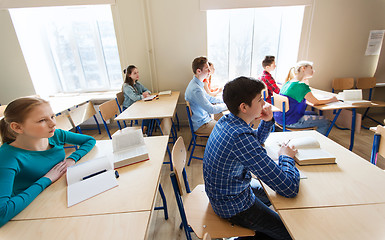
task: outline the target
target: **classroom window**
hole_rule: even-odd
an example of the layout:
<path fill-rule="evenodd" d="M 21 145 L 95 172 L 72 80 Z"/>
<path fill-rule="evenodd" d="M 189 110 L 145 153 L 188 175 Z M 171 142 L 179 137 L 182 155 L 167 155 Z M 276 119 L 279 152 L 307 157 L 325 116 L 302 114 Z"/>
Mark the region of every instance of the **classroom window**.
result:
<path fill-rule="evenodd" d="M 289 7 L 278 7 L 243 9 L 215 10 L 207 10 L 208 54 L 209 61 L 213 62 L 216 70 L 213 77 L 223 84 L 239 76 L 251 76 L 257 78 L 263 71 L 261 63 L 266 55 L 272 55 L 276 57 L 277 68 L 272 76 L 279 82 L 283 82 L 289 70 L 297 61 L 298 52 L 301 34 L 304 11 L 304 6 L 291 6 Z"/>
<path fill-rule="evenodd" d="M 37 8 L 11 9 L 11 16 L 35 89 L 38 94 L 61 92 L 74 92 L 99 91 L 119 88 L 122 83 L 121 67 L 110 6 L 105 5 L 91 6 L 51 7 Z"/>

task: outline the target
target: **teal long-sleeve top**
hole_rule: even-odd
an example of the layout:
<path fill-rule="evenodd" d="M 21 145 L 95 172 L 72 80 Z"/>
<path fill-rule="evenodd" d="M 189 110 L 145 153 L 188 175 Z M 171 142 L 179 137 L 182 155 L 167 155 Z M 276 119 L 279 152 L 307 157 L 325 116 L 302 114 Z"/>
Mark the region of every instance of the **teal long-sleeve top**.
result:
<path fill-rule="evenodd" d="M 52 183 L 50 179 L 43 176 L 49 171 L 57 164 L 65 159 L 64 143 L 67 143 L 81 146 L 67 158 L 72 158 L 76 162 L 91 150 L 94 146 L 96 142 L 94 138 L 89 136 L 56 129 L 53 137 L 49 138 L 49 144 L 53 147 L 45 151 L 31 151 L 18 148 L 5 143 L 0 148 L 0 227 L 5 224 L 24 209 L 47 187 Z"/>

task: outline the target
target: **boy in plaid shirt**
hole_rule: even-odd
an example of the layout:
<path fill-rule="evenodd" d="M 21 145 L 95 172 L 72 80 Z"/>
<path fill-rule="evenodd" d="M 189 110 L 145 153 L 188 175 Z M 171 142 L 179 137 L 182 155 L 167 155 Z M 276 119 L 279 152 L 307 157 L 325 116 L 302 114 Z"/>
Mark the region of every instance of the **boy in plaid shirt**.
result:
<path fill-rule="evenodd" d="M 279 95 L 280 89 L 277 85 L 274 79 L 271 75 L 270 73 L 275 70 L 276 66 L 275 61 L 275 57 L 273 56 L 266 56 L 264 60 L 262 61 L 262 65 L 264 69 L 263 73 L 259 79 L 264 82 L 264 83 L 266 86 L 268 91 L 268 95 L 265 101 L 271 104 L 271 97 L 273 96 L 273 92 L 274 92 Z"/>

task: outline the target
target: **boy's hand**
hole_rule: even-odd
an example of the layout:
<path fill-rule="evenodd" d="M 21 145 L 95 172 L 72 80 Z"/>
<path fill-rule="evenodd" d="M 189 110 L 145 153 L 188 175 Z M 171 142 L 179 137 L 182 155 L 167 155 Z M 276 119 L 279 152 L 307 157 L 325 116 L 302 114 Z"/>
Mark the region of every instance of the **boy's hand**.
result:
<path fill-rule="evenodd" d="M 262 109 L 261 114 L 259 118 L 260 119 L 266 121 L 271 121 L 273 117 L 273 114 L 271 106 L 269 103 L 265 103 L 265 104 Z"/>
<path fill-rule="evenodd" d="M 295 154 L 299 151 L 293 147 L 291 147 L 285 144 L 283 144 L 280 149 L 278 153 L 278 156 L 285 155 L 289 157 L 294 158 Z"/>

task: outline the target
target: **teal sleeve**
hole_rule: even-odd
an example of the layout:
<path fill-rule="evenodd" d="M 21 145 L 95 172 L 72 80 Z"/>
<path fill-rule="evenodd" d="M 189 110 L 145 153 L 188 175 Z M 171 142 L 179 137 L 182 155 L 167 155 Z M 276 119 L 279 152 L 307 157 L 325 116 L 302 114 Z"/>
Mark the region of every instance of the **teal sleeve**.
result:
<path fill-rule="evenodd" d="M 17 195 L 12 196 L 13 186 L 16 173 L 15 169 L 2 167 L 0 170 L 0 227 L 5 224 L 29 205 L 45 188 L 51 184 L 51 180 L 45 177 L 43 177 L 38 180 L 25 190 Z"/>
<path fill-rule="evenodd" d="M 67 158 L 72 158 L 76 162 L 80 159 L 90 151 L 92 150 L 96 143 L 96 141 L 93 137 L 86 135 L 74 133 L 67 131 L 60 130 L 61 134 L 60 134 L 62 139 L 61 140 L 62 142 L 70 144 L 79 145 L 80 147 Z"/>

